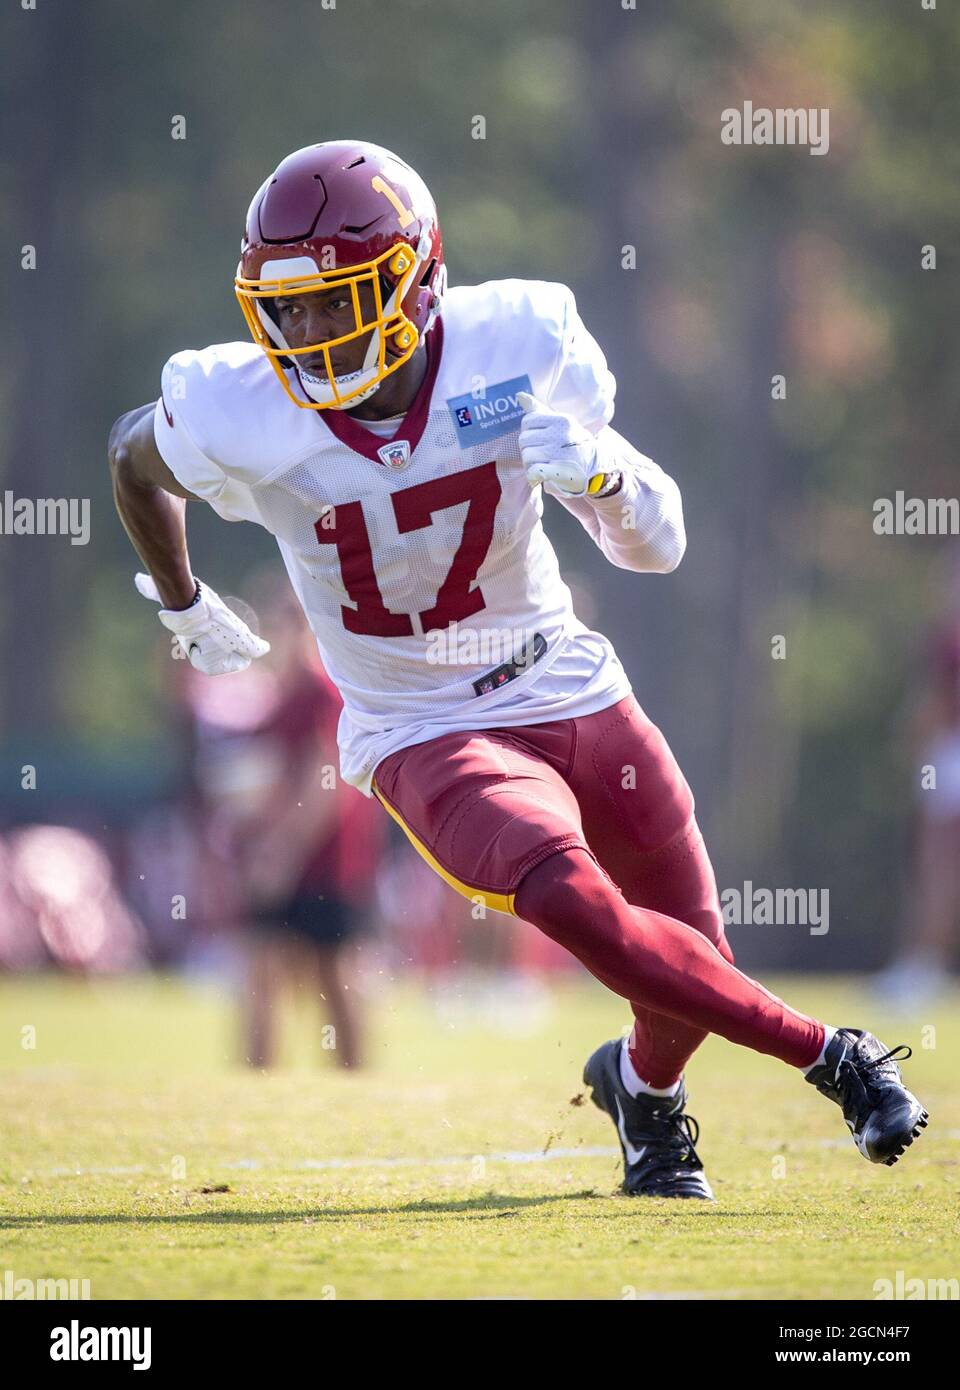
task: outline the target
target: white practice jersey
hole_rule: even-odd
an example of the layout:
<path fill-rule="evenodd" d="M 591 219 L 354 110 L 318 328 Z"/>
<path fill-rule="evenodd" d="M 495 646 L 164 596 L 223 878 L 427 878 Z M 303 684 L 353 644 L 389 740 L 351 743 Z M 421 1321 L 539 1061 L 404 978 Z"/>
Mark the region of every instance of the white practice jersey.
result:
<path fill-rule="evenodd" d="M 228 520 L 253 520 L 274 535 L 330 676 L 345 701 L 339 731 L 342 776 L 368 795 L 376 764 L 395 750 L 456 730 L 530 724 L 594 713 L 630 693 L 629 681 L 609 641 L 578 621 L 553 548 L 542 526 L 542 490 L 529 487 L 519 453 L 520 390 L 575 418 L 600 438 L 604 462 L 625 472 L 622 492 L 603 499 L 563 499 L 613 564 L 636 570 L 671 570 L 684 549 L 679 494 L 673 481 L 611 429 L 615 383 L 599 347 L 581 323 L 571 291 L 559 284 L 510 280 L 448 290 L 441 317 L 427 337 L 428 369 L 418 396 L 391 439 L 339 411 L 300 409 L 287 398 L 263 352 L 252 343 L 230 343 L 176 353 L 165 366 L 154 424 L 159 452 L 180 483 Z"/>

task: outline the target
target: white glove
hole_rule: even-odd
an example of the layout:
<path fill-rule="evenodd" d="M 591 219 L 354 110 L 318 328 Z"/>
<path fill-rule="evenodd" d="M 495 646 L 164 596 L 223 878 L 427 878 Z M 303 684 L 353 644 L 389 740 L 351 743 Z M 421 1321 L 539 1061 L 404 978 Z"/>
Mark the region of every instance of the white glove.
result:
<path fill-rule="evenodd" d="M 528 481 L 532 488 L 542 483 L 545 491 L 568 496 L 582 496 L 597 489 L 599 482 L 590 487 L 591 479 L 605 477 L 597 462 L 597 446 L 595 438 L 572 417 L 555 411 L 526 392 L 519 392 L 517 398 L 524 412 L 519 435 L 519 446 Z"/>
<path fill-rule="evenodd" d="M 211 588 L 197 580 L 200 592 L 199 600 L 185 610 L 161 609 L 158 615 L 162 624 L 176 635 L 180 646 L 195 668 L 208 675 L 228 674 L 248 668 L 252 660 L 264 656 L 270 649 L 270 644 L 257 636 L 237 614 L 233 612 Z M 136 588 L 146 598 L 162 604 L 155 582 L 149 574 L 137 573 L 135 580 Z"/>

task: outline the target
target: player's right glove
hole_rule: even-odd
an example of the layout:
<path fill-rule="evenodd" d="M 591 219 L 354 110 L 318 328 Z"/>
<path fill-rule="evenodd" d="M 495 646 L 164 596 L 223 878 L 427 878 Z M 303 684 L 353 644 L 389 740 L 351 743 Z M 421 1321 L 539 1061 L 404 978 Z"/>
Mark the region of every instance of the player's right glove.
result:
<path fill-rule="evenodd" d="M 270 650 L 270 644 L 257 636 L 239 616 L 209 587 L 197 580 L 198 597 L 190 607 L 182 610 L 161 609 L 158 616 L 165 627 L 176 635 L 180 646 L 194 667 L 209 676 L 241 671 Z M 137 589 L 146 598 L 162 604 L 156 585 L 150 574 L 138 573 L 135 579 Z"/>
<path fill-rule="evenodd" d="M 621 474 L 604 472 L 599 459 L 597 439 L 571 416 L 555 411 L 527 392 L 518 392 L 517 399 L 524 412 L 518 442 L 528 482 L 532 488 L 542 484 L 545 492 L 562 497 L 604 497 L 621 488 Z"/>

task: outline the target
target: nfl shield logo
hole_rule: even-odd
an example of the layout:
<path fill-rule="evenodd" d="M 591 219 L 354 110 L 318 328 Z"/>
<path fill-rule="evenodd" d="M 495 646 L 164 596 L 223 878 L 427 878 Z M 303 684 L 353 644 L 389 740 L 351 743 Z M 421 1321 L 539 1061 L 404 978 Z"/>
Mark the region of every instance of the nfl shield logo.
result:
<path fill-rule="evenodd" d="M 410 458 L 410 446 L 407 440 L 398 440 L 382 446 L 377 451 L 381 462 L 386 466 L 395 469 L 400 469 L 408 463 Z"/>

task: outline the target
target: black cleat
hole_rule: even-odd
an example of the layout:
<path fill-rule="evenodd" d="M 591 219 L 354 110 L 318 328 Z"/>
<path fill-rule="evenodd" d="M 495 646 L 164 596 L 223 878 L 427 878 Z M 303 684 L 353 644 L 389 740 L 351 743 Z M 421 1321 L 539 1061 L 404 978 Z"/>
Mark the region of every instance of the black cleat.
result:
<path fill-rule="evenodd" d="M 631 1096 L 622 1083 L 620 1073 L 621 1039 L 615 1039 L 599 1047 L 586 1063 L 583 1076 L 584 1084 L 591 1089 L 594 1104 L 610 1116 L 616 1126 L 624 1158 L 624 1191 L 631 1195 L 715 1199 L 694 1146 L 700 1136 L 697 1121 L 683 1112 L 687 1094 L 683 1080 L 675 1097 Z"/>
<path fill-rule="evenodd" d="M 897 1060 L 907 1060 L 913 1050 L 902 1044 L 889 1051 L 872 1033 L 854 1029 L 838 1029 L 827 1049 L 825 1062 L 807 1073 L 805 1079 L 840 1106 L 857 1148 L 871 1162 L 892 1166 L 927 1125 L 929 1116 L 918 1100 L 904 1087 Z"/>

